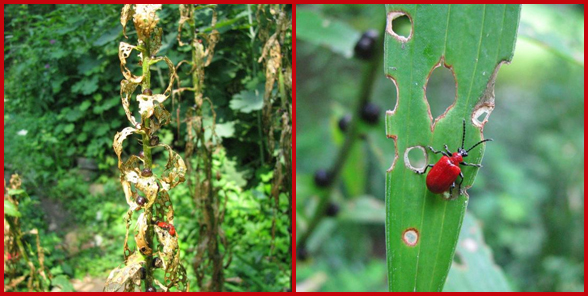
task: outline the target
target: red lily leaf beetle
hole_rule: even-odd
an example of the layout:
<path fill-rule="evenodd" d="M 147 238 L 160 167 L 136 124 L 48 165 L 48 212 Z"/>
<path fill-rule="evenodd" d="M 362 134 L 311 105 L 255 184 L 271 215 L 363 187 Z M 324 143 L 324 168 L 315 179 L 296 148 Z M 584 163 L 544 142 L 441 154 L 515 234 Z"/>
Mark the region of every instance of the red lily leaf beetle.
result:
<path fill-rule="evenodd" d="M 462 178 L 458 186 L 459 194 L 461 194 L 461 187 L 464 177 L 459 165 L 481 167 L 481 164 L 472 164 L 464 162 L 463 158 L 467 156 L 469 151 L 484 142 L 493 141 L 492 139 L 486 139 L 477 143 L 467 150 L 464 149 L 465 133 L 465 118 L 463 121 L 463 127 L 462 146 L 454 153 L 450 152 L 447 145 L 444 145 L 445 151 L 437 151 L 428 145 L 428 147 L 434 154 L 440 153 L 444 154 L 436 164 L 428 164 L 423 171 L 417 171 L 416 174 L 424 174 L 430 166 L 432 168 L 426 178 L 426 184 L 428 189 L 432 192 L 437 194 L 449 191 L 451 196 L 452 191 L 455 187 L 455 182 L 458 176 Z"/>
<path fill-rule="evenodd" d="M 171 234 L 169 235 L 175 236 L 176 232 L 175 231 L 175 227 L 171 224 L 164 222 L 160 222 L 162 221 L 158 222 L 157 221 L 157 226 L 169 232 Z"/>

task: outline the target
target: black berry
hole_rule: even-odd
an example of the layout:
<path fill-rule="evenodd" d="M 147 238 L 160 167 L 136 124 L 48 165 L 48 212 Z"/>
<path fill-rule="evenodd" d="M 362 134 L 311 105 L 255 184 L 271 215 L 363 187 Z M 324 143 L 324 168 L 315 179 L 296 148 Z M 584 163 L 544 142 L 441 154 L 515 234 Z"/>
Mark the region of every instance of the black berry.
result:
<path fill-rule="evenodd" d="M 380 107 L 375 104 L 371 103 L 366 103 L 363 107 L 361 111 L 361 117 L 366 123 L 371 124 L 377 124 L 378 122 L 379 117 L 380 113 Z"/>
<path fill-rule="evenodd" d="M 331 182 L 331 177 L 332 179 L 331 173 L 324 169 L 320 169 L 315 172 L 315 173 L 314 177 L 315 183 L 318 187 L 327 187 Z"/>
<path fill-rule="evenodd" d="M 341 131 L 345 132 L 347 129 L 352 119 L 350 114 L 348 114 L 344 116 L 339 120 L 338 125 Z"/>
<path fill-rule="evenodd" d="M 301 246 L 296 248 L 296 255 L 297 259 L 301 261 L 305 261 L 308 257 L 308 252 L 304 246 Z"/>
<path fill-rule="evenodd" d="M 136 199 L 136 203 L 141 206 L 143 206 L 146 202 L 147 201 L 145 197 L 141 196 L 138 196 Z"/>
<path fill-rule="evenodd" d="M 374 54 L 376 48 L 376 44 L 378 36 L 378 32 L 375 30 L 369 30 L 364 32 L 356 44 L 354 48 L 355 56 L 360 59 L 367 60 L 371 59 Z"/>
<path fill-rule="evenodd" d="M 149 141 L 151 146 L 154 146 L 159 144 L 159 137 L 157 136 L 152 136 Z"/>
<path fill-rule="evenodd" d="M 143 90 L 143 95 L 153 96 L 152 95 L 152 90 L 148 88 L 147 88 Z"/>
<path fill-rule="evenodd" d="M 141 175 L 144 177 L 149 177 L 153 175 L 152 170 L 145 168 L 141 171 Z"/>
<path fill-rule="evenodd" d="M 340 210 L 338 205 L 332 202 L 330 202 L 327 207 L 326 211 L 325 212 L 326 216 L 330 217 L 334 217 L 338 214 L 339 210 Z"/>
<path fill-rule="evenodd" d="M 141 279 L 145 279 L 146 277 L 146 269 L 143 267 L 142 266 L 139 270 L 141 278 Z"/>
<path fill-rule="evenodd" d="M 156 292 L 156 289 L 153 287 L 151 286 L 147 288 L 146 291 L 147 292 Z"/>
<path fill-rule="evenodd" d="M 157 268 L 159 268 L 163 266 L 162 261 L 159 257 L 155 257 L 154 259 L 153 257 L 152 263 L 152 267 Z"/>

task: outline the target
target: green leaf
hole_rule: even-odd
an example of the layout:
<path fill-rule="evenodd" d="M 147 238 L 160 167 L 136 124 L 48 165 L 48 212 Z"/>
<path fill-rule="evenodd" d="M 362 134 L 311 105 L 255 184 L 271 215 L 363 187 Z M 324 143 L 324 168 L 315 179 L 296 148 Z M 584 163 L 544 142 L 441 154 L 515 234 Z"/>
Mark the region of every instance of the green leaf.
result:
<path fill-rule="evenodd" d="M 230 103 L 230 108 L 234 110 L 238 110 L 244 113 L 250 113 L 251 111 L 260 110 L 263 106 L 264 84 L 258 84 L 257 88 L 252 90 L 244 90 L 239 93 L 234 95 Z"/>
<path fill-rule="evenodd" d="M 466 212 L 454 260 L 443 291 L 448 292 L 512 292 L 512 291 L 502 270 L 493 261 L 492 253 L 489 247 L 484 243 L 482 230 L 480 224 L 470 212 Z"/>
<path fill-rule="evenodd" d="M 59 275 L 52 279 L 51 284 L 52 282 L 52 285 L 60 287 L 62 292 L 70 292 L 75 291 L 74 287 L 73 286 L 69 281 L 68 277 L 67 277 L 64 275 Z"/>
<path fill-rule="evenodd" d="M 296 14 L 296 26 L 297 34 L 296 38 L 302 40 L 318 45 L 325 46 L 334 52 L 341 54 L 348 58 L 352 57 L 354 47 L 362 34 L 345 23 L 339 21 L 326 19 L 317 12 L 303 9 L 299 9 Z"/>
<path fill-rule="evenodd" d="M 446 194 L 434 194 L 426 188 L 426 175 L 416 174 L 405 161 L 404 155 L 410 147 L 423 147 L 431 146 L 438 150 L 446 143 L 453 152 L 462 144 L 462 120 L 466 120 L 465 146 L 469 147 L 482 139 L 480 128 L 472 123 L 482 126 L 477 120 L 476 106 L 486 106 L 490 113 L 494 106 L 494 82 L 501 62 L 512 60 L 520 11 L 520 5 L 386 5 L 388 18 L 385 41 L 385 74 L 396 83 L 398 90 L 398 101 L 396 107 L 390 105 L 386 117 L 386 135 L 390 139 L 391 155 L 397 156 L 386 176 L 386 221 L 388 281 L 390 291 L 441 291 L 451 265 L 468 199 L 467 195 L 457 195 L 455 190 L 451 200 L 446 199 Z M 444 114 L 435 119 L 431 118 L 429 106 L 425 93 L 427 78 L 438 64 L 450 66 L 456 78 L 457 98 Z M 409 16 L 412 23 L 412 33 L 407 41 L 394 34 L 390 19 L 399 11 L 403 11 Z M 464 190 L 472 186 L 478 168 L 462 166 Z M 481 163 L 485 144 L 469 152 L 466 162 L 474 164 Z M 440 159 L 440 155 L 427 150 L 425 158 L 429 164 L 435 163 Z"/>
<path fill-rule="evenodd" d="M 69 109 L 67 113 L 66 112 L 65 117 L 69 122 L 73 122 L 76 121 L 82 117 L 83 116 L 83 112 L 78 109 Z"/>
<path fill-rule="evenodd" d="M 26 192 L 22 189 L 9 189 L 8 192 L 8 194 L 12 196 L 17 195 L 23 194 Z"/>
<path fill-rule="evenodd" d="M 116 26 L 110 30 L 106 32 L 95 41 L 94 41 L 93 45 L 96 46 L 102 46 L 109 42 L 116 40 L 118 37 L 122 32 L 122 30 L 120 26 Z"/>
<path fill-rule="evenodd" d="M 87 110 L 91 105 L 91 102 L 87 100 L 87 101 L 82 102 L 82 104 L 80 106 L 80 110 L 83 111 Z"/>
<path fill-rule="evenodd" d="M 72 92 L 76 93 L 80 93 L 86 95 L 88 95 L 96 91 L 98 87 L 98 76 L 93 76 L 91 77 L 87 77 L 79 81 L 72 86 Z"/>
<path fill-rule="evenodd" d="M 69 133 L 73 132 L 75 125 L 72 123 L 70 123 L 65 126 L 63 130 L 64 132 L 69 134 Z"/>
<path fill-rule="evenodd" d="M 229 138 L 233 136 L 235 131 L 234 124 L 236 123 L 232 122 L 227 122 L 225 123 L 217 123 L 215 127 L 217 127 L 215 131 L 217 136 L 223 138 Z"/>
<path fill-rule="evenodd" d="M 53 59 L 59 59 L 67 55 L 68 52 L 62 49 L 58 48 L 55 49 L 50 51 L 52 52 L 48 55 Z"/>
<path fill-rule="evenodd" d="M 10 216 L 17 217 L 21 217 L 21 213 L 19 212 L 17 207 L 14 204 L 7 200 L 4 200 L 4 211 L 5 215 Z"/>
<path fill-rule="evenodd" d="M 355 223 L 375 224 L 379 224 L 381 225 L 385 223 L 385 205 L 383 201 L 375 198 L 372 196 L 362 196 L 352 201 L 348 202 L 338 217 L 339 220 L 351 221 Z"/>
<path fill-rule="evenodd" d="M 564 6 L 560 7 L 556 7 L 549 5 L 524 5 L 521 13 L 520 36 L 546 49 L 559 56 L 580 66 L 584 67 L 584 37 L 583 14 L 578 9 Z M 566 32 L 566 34 L 561 34 L 561 32 Z"/>

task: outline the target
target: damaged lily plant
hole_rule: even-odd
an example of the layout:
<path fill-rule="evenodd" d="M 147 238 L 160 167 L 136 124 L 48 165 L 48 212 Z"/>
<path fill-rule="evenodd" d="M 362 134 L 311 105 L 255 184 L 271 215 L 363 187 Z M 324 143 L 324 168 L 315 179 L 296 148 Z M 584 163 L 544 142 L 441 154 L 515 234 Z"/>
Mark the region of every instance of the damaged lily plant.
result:
<path fill-rule="evenodd" d="M 189 287 L 187 281 L 186 272 L 180 261 L 177 233 L 173 223 L 174 213 L 168 191 L 185 181 L 186 166 L 182 158 L 167 145 L 159 142 L 159 138 L 156 134 L 161 127 L 170 122 L 170 114 L 165 108 L 163 104 L 171 94 L 173 81 L 176 75 L 174 67 L 168 57 L 158 57 L 157 53 L 161 45 L 162 29 L 156 26 L 159 20 L 156 11 L 161 9 L 161 5 L 124 5 L 121 15 L 124 37 L 128 20 L 133 21 L 138 39 L 136 46 L 121 41 L 119 48 L 120 65 L 123 76 L 120 93 L 123 107 L 131 125 L 115 135 L 113 147 L 117 155 L 121 182 L 129 209 L 125 216 L 126 230 L 124 245 L 124 263 L 109 274 L 104 291 L 140 291 L 143 283 L 143 291 L 168 291 L 174 287 L 178 291 L 187 291 Z M 161 61 L 165 62 L 169 68 L 169 84 L 162 94 L 152 93 L 150 81 L 150 66 Z M 142 147 L 142 151 L 123 160 L 123 141 L 133 135 L 137 135 Z M 168 157 L 167 165 L 159 170 L 153 165 L 152 156 L 153 149 L 166 149 Z M 141 75 L 134 75 L 127 65 L 127 60 L 132 54 L 136 54 L 142 71 Z M 135 96 L 141 121 L 136 120 L 130 107 L 135 91 L 140 85 L 141 93 Z M 130 224 L 134 224 L 135 234 L 134 238 L 135 244 L 129 243 Z M 138 214 L 137 220 L 133 221 L 133 214 Z"/>

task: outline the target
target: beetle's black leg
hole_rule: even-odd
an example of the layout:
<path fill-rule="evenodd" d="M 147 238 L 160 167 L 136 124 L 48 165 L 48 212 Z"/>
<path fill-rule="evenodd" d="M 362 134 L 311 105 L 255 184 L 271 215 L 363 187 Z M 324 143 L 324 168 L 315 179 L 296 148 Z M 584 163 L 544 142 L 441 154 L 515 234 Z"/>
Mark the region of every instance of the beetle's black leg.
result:
<path fill-rule="evenodd" d="M 424 174 L 427 170 L 429 167 L 433 167 L 435 165 L 431 164 L 428 164 L 422 172 L 417 170 L 416 169 L 415 173 L 420 174 Z"/>
<path fill-rule="evenodd" d="M 453 182 L 451 186 L 449 191 L 450 195 L 451 198 L 452 195 L 452 191 L 455 187 L 455 182 Z"/>
<path fill-rule="evenodd" d="M 448 154 L 447 156 L 451 156 L 452 154 L 453 153 L 449 150 L 447 145 L 444 145 L 444 147 Z"/>
<path fill-rule="evenodd" d="M 432 151 L 432 152 L 436 154 L 441 153 L 446 156 L 451 157 L 451 154 L 447 154 L 447 153 L 443 151 L 439 151 L 435 150 L 430 146 L 427 147 Z M 447 147 L 447 145 L 444 146 Z"/>
<path fill-rule="evenodd" d="M 459 184 L 458 191 L 459 189 L 459 194 L 462 194 L 461 187 L 464 180 L 464 177 L 462 172 L 461 171 L 459 175 L 461 178 L 461 180 Z"/>
<path fill-rule="evenodd" d="M 472 164 L 464 162 L 462 162 L 459 164 L 466 166 L 481 167 L 483 166 L 480 164 Z"/>

